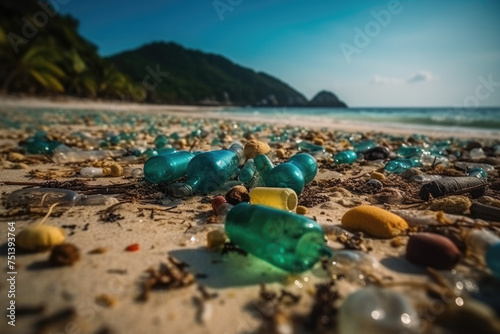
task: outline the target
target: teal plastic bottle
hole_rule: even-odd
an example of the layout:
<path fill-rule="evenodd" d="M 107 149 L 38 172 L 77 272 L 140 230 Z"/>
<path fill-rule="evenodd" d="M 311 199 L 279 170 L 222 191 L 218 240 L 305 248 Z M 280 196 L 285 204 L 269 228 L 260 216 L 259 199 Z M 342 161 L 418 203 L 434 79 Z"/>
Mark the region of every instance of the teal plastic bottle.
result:
<path fill-rule="evenodd" d="M 388 172 L 395 173 L 397 174 L 402 173 L 409 169 L 413 167 L 418 167 L 422 166 L 422 165 L 418 157 L 413 157 L 415 158 L 405 159 L 397 159 L 390 161 L 386 164 L 385 168 Z"/>
<path fill-rule="evenodd" d="M 185 176 L 188 164 L 195 155 L 186 151 L 179 151 L 181 152 L 169 153 L 171 154 L 153 156 L 147 160 L 144 166 L 144 176 L 147 181 L 155 184 L 171 182 Z"/>
<path fill-rule="evenodd" d="M 254 161 L 256 169 L 256 170 L 261 178 L 265 181 L 270 172 L 274 167 L 273 163 L 271 161 L 266 155 L 262 154 L 261 154 L 254 158 Z"/>
<path fill-rule="evenodd" d="M 377 143 L 372 140 L 366 140 L 364 141 L 363 141 L 356 143 L 353 144 L 354 152 L 359 153 L 363 153 L 373 148 L 377 147 Z"/>
<path fill-rule="evenodd" d="M 269 187 L 290 188 L 294 190 L 299 195 L 303 190 L 305 185 L 311 182 L 318 172 L 317 162 L 310 154 L 302 153 L 291 157 L 288 162 L 279 165 L 273 168 L 265 180 L 265 184 Z"/>
<path fill-rule="evenodd" d="M 405 158 L 409 158 L 415 156 L 421 156 L 424 152 L 423 148 L 408 146 L 401 146 L 397 151 L 398 156 Z"/>
<path fill-rule="evenodd" d="M 256 171 L 256 167 L 253 159 L 248 159 L 238 175 L 238 179 L 245 184 L 249 184 L 251 180 L 252 180 L 254 176 Z"/>
<path fill-rule="evenodd" d="M 168 189 L 174 197 L 184 197 L 192 195 L 196 192 L 206 194 L 217 190 L 237 172 L 240 165 L 244 163 L 245 157 L 241 144 L 236 143 L 226 150 L 220 150 L 201 153 L 195 156 L 187 165 L 187 172 L 188 180 L 184 183 L 178 183 L 170 185 Z"/>
<path fill-rule="evenodd" d="M 289 272 L 297 273 L 311 269 L 321 256 L 331 256 L 332 252 L 326 245 L 322 228 L 314 221 L 306 217 L 285 211 L 265 206 L 240 203 L 231 209 L 226 216 L 225 225 L 226 232 L 230 240 L 243 250 L 276 266 Z"/>
<path fill-rule="evenodd" d="M 347 150 L 347 151 L 340 152 L 335 155 L 334 160 L 335 164 L 351 164 L 357 160 L 357 153 L 351 150 Z"/>
<path fill-rule="evenodd" d="M 312 143 L 305 141 L 299 141 L 297 145 L 299 151 L 304 152 L 315 152 L 313 153 L 320 152 L 325 152 L 325 148 L 324 146 L 316 145 Z"/>
<path fill-rule="evenodd" d="M 485 180 L 487 179 L 487 174 L 482 168 L 478 167 L 472 167 L 467 171 L 467 175 L 479 178 Z"/>
<path fill-rule="evenodd" d="M 25 144 L 26 151 L 31 154 L 52 154 L 54 149 L 61 144 L 61 142 L 48 140 L 44 132 L 38 132 L 32 137 L 28 138 Z"/>

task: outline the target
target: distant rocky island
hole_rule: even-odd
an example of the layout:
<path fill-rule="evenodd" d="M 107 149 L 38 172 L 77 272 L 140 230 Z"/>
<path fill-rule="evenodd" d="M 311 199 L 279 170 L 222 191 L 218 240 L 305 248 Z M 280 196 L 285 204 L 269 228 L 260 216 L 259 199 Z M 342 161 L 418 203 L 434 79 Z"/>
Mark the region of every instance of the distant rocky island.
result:
<path fill-rule="evenodd" d="M 123 52 L 108 58 L 121 72 L 127 75 L 135 82 L 143 82 L 149 74 L 148 78 L 152 83 L 154 74 L 148 72 L 160 72 L 161 80 L 157 86 L 149 91 L 147 98 L 151 102 L 209 105 L 266 106 L 310 106 L 333 107 L 346 107 L 346 104 L 339 100 L 333 93 L 322 91 L 310 101 L 302 94 L 287 84 L 268 74 L 243 67 L 234 63 L 223 56 L 187 49 L 176 43 L 155 42 L 130 51 Z"/>
<path fill-rule="evenodd" d="M 0 3 L 0 95 L 12 94 L 50 97 L 71 96 L 95 99 L 174 104 L 222 106 L 288 106 L 347 107 L 333 93 L 322 91 L 310 101 L 302 94 L 287 84 L 268 74 L 243 67 L 222 56 L 189 49 L 172 42 L 155 42 L 105 58 L 99 56 L 96 46 L 81 36 L 78 31 L 78 21 L 69 15 L 61 15 L 47 2 L 35 0 L 17 0 L 12 2 L 5 1 Z M 43 14 L 52 17 L 43 25 L 37 24 L 34 19 Z"/>

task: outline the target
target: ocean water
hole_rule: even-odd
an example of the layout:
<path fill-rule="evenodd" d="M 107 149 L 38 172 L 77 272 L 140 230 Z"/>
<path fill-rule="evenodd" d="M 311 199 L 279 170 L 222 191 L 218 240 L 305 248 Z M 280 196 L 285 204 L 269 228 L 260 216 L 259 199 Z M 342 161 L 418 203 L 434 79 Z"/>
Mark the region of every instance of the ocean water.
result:
<path fill-rule="evenodd" d="M 285 120 L 290 119 L 298 119 L 305 118 L 309 120 L 342 122 L 345 121 L 371 124 L 376 123 L 405 127 L 420 128 L 449 128 L 487 130 L 493 130 L 500 131 L 500 108 L 454 109 L 456 108 L 291 108 L 287 107 L 267 108 L 246 107 L 244 108 L 227 108 L 220 111 L 224 113 L 242 114 L 264 120 L 272 117 Z"/>

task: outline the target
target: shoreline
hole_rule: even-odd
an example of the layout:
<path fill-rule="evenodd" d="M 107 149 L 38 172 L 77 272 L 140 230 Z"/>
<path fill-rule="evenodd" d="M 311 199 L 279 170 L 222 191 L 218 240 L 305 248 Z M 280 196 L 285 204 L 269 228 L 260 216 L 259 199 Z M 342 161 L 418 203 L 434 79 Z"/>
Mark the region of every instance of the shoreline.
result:
<path fill-rule="evenodd" d="M 272 115 L 263 115 L 266 119 L 257 119 L 254 114 L 249 114 L 222 112 L 225 106 L 216 107 L 204 106 L 142 104 L 131 102 L 125 102 L 97 101 L 85 99 L 71 98 L 64 100 L 54 100 L 47 98 L 38 98 L 28 97 L 24 98 L 12 97 L 0 97 L 0 108 L 49 108 L 87 110 L 100 110 L 114 112 L 133 112 L 159 114 L 167 114 L 195 118 L 202 118 L 232 120 L 306 127 L 314 129 L 327 128 L 333 130 L 341 130 L 351 132 L 377 132 L 395 135 L 410 135 L 417 133 L 439 138 L 454 137 L 463 139 L 467 138 L 476 139 L 500 139 L 500 130 L 453 127 L 433 127 L 427 128 L 422 124 L 378 123 L 363 122 L 337 119 L 294 115 L 286 115 L 280 114 L 275 117 L 268 117 Z"/>

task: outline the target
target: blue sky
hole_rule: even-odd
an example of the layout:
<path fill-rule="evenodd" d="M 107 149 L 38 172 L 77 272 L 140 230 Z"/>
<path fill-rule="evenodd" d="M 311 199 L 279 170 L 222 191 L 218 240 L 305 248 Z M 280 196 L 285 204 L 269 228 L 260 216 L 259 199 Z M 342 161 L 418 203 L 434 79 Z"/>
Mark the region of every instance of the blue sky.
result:
<path fill-rule="evenodd" d="M 223 55 L 241 65 L 276 76 L 311 98 L 317 92 L 324 89 L 333 91 L 350 106 L 459 106 L 463 105 L 500 106 L 500 0 L 446 0 L 442 1 L 420 0 L 383 1 L 329 0 L 145 0 L 141 1 L 129 0 L 63 0 L 58 9 L 63 13 L 69 13 L 80 20 L 80 32 L 99 47 L 100 53 L 106 56 L 153 41 L 175 41 L 187 47 Z M 379 14 L 382 24 L 375 19 Z"/>

